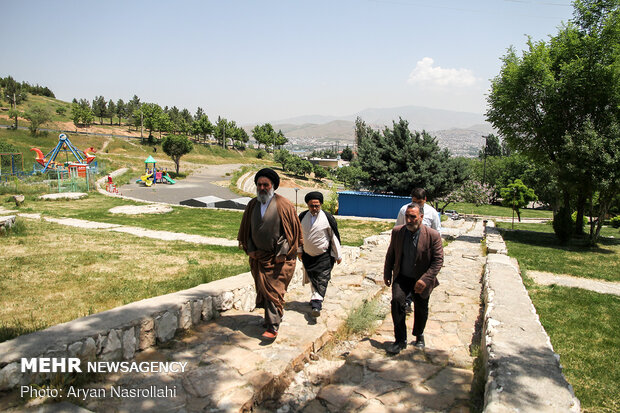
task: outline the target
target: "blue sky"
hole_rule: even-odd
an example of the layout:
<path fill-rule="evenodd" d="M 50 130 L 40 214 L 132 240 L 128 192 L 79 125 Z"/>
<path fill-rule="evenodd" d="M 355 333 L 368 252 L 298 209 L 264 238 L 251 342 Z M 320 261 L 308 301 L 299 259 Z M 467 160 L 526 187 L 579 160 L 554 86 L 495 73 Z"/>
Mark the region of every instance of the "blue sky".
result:
<path fill-rule="evenodd" d="M 483 113 L 490 80 L 500 72 L 502 56 L 510 45 L 522 51 L 529 34 L 534 40 L 545 40 L 573 16 L 570 0 L 459 0 L 380 0 L 246 1 L 242 0 L 198 1 L 178 1 L 1 0 L 2 22 L 0 26 L 0 76 L 12 75 L 16 80 L 49 86 L 59 99 L 85 98 L 91 100 L 97 95 L 126 101 L 136 94 L 144 101 L 190 109 L 203 108 L 212 120 L 221 115 L 240 123 L 273 121 L 300 115 L 347 115 L 364 109 L 412 105 L 469 112 Z"/>

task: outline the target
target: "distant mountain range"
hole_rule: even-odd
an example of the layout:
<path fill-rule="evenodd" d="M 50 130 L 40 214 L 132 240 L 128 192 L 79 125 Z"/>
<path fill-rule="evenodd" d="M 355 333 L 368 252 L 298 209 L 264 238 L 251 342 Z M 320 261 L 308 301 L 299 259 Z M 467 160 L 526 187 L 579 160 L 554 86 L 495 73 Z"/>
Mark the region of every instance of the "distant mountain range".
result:
<path fill-rule="evenodd" d="M 312 115 L 295 117 L 272 122 L 274 129 L 281 130 L 287 137 L 294 150 L 304 151 L 331 146 L 337 143 L 341 148 L 346 145 L 353 146 L 354 140 L 355 119 L 359 117 L 368 125 L 374 128 L 392 127 L 392 121 L 397 121 L 401 118 L 408 121 L 411 130 L 425 130 L 438 139 L 440 146 L 449 148 L 454 155 L 476 156 L 483 142 L 482 136 L 493 132 L 493 128 L 485 120 L 484 115 L 473 113 L 452 111 L 415 106 L 404 106 L 393 108 L 370 108 L 347 116 L 334 116 Z M 245 129 L 250 132 L 254 125 L 245 125 Z"/>
<path fill-rule="evenodd" d="M 350 121 L 354 122 L 358 116 L 369 125 L 377 126 L 391 125 L 393 121 L 398 121 L 399 118 L 409 121 L 410 127 L 415 130 L 437 130 L 457 128 L 467 128 L 473 125 L 484 124 L 485 120 L 484 115 L 474 113 L 453 111 L 429 108 L 417 106 L 402 106 L 404 107 L 386 108 L 369 108 L 353 114 L 342 116 L 327 116 L 317 115 L 301 116 L 272 122 L 272 124 L 293 124 L 297 125 L 310 124 L 326 124 L 335 121 Z"/>

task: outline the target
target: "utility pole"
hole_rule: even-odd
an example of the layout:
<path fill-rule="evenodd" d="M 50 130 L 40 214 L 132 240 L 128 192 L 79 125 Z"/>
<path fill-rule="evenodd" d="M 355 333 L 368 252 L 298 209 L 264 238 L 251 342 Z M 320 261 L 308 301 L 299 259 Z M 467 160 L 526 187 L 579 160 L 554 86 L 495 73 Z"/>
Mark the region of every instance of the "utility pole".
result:
<path fill-rule="evenodd" d="M 483 186 L 486 180 L 486 164 L 487 150 L 487 146 L 488 134 L 487 136 L 483 136 L 485 139 L 485 145 L 483 149 L 483 156 L 484 160 L 483 165 L 483 178 L 482 182 Z"/>

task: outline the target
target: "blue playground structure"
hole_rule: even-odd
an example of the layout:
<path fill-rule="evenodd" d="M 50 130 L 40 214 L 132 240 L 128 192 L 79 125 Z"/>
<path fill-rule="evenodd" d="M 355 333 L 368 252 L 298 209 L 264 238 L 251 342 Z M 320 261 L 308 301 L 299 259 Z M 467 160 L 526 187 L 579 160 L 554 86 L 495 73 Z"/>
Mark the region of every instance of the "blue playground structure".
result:
<path fill-rule="evenodd" d="M 30 150 L 36 152 L 37 156 L 33 168 L 33 172 L 37 172 L 46 173 L 49 169 L 60 170 L 66 170 L 71 168 L 75 168 L 80 172 L 80 176 L 84 176 L 86 167 L 93 173 L 96 173 L 97 167 L 97 162 L 95 161 L 95 155 L 89 154 L 76 148 L 65 134 L 61 133 L 59 136 L 59 141 L 54 149 L 44 156 L 41 150 L 34 148 Z M 65 152 L 65 162 L 61 162 L 55 161 L 61 152 Z M 71 153 L 76 161 L 69 161 L 69 153 Z"/>

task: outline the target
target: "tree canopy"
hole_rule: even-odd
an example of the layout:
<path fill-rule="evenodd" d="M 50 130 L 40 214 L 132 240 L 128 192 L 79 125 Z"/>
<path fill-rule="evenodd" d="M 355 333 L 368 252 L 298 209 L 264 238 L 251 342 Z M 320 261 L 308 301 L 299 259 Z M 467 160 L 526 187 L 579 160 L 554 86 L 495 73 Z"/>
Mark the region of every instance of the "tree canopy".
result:
<path fill-rule="evenodd" d="M 180 166 L 180 160 L 183 155 L 190 153 L 193 149 L 193 143 L 189 140 L 187 136 L 179 135 L 169 135 L 164 138 L 162 142 L 162 148 L 164 152 L 172 159 L 175 164 L 176 172 L 178 175 Z"/>
<path fill-rule="evenodd" d="M 599 195 L 597 216 L 604 217 L 614 197 L 620 190 L 620 145 L 618 137 L 620 105 L 620 3 L 616 0 L 576 0 L 574 18 L 547 42 L 528 40 L 528 49 L 519 57 L 512 47 L 504 57 L 501 72 L 492 82 L 487 118 L 512 147 L 546 168 L 546 173 L 555 178 L 562 193 L 563 209 L 569 209 L 572 201 L 577 207 L 576 233 L 583 230 L 583 214 L 587 203 Z M 603 220 L 599 220 L 597 229 L 590 232 L 591 242 L 596 241 Z"/>
<path fill-rule="evenodd" d="M 359 134 L 358 158 L 356 163 L 366 174 L 362 180 L 362 184 L 369 189 L 380 192 L 409 196 L 412 189 L 419 187 L 426 188 L 429 200 L 444 196 L 458 187 L 466 180 L 468 172 L 466 163 L 460 159 L 451 157 L 449 150 L 445 149 L 440 149 L 436 140 L 426 132 L 411 131 L 406 120 L 401 119 L 397 122 L 393 122 L 393 128 L 385 128 L 381 133 L 366 126 L 359 118 L 356 124 L 356 130 Z"/>

